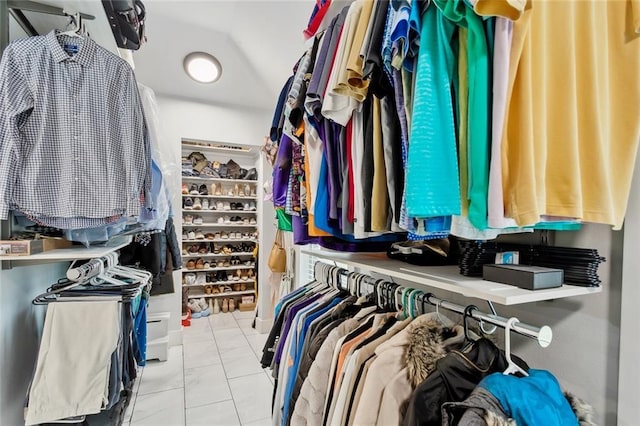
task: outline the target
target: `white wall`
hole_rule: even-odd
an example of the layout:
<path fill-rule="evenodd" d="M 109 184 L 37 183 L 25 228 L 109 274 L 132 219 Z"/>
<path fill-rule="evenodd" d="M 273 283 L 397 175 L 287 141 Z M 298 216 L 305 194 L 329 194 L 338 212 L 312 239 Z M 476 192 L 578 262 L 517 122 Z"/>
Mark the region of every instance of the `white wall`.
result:
<path fill-rule="evenodd" d="M 179 167 L 178 161 L 181 156 L 181 139 L 186 138 L 258 146 L 262 144 L 271 122 L 272 111 L 253 109 L 242 107 L 204 104 L 160 95 L 157 94 L 161 127 L 164 136 L 161 141 L 164 154 L 176 161 L 175 167 Z M 171 313 L 170 336 L 172 345 L 180 344 L 181 290 L 181 271 L 175 271 L 174 276 L 175 293 L 166 295 L 153 296 L 150 305 L 150 312 L 159 312 L 163 311 Z M 176 230 L 179 239 L 181 235 L 181 197 L 174 197 L 174 206 Z M 262 292 L 264 274 L 260 274 L 258 287 L 261 294 Z M 171 189 L 174 194 L 180 194 L 180 187 L 177 179 L 175 187 Z M 257 194 L 261 195 L 261 183 Z M 180 174 L 180 170 L 176 168 L 175 173 Z"/>
<path fill-rule="evenodd" d="M 0 322 L 2 326 L 0 337 L 0 425 L 17 425 L 24 424 L 23 407 L 27 389 L 35 364 L 45 314 L 47 306 L 35 306 L 31 303 L 34 297 L 46 291 L 48 286 L 64 276 L 68 263 L 60 263 L 32 266 L 19 266 L 20 262 L 13 262 L 14 268 L 0 271 Z"/>

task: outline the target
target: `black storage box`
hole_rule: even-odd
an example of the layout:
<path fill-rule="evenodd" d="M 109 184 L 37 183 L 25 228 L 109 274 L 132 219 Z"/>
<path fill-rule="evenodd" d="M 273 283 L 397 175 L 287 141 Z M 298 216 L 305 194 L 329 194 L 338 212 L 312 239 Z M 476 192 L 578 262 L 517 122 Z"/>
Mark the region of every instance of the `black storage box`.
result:
<path fill-rule="evenodd" d="M 564 271 L 561 269 L 550 268 L 535 266 L 506 264 L 502 265 L 496 264 L 485 264 L 483 267 L 483 279 L 486 280 L 507 284 L 530 290 L 535 290 L 561 287 L 564 279 Z"/>

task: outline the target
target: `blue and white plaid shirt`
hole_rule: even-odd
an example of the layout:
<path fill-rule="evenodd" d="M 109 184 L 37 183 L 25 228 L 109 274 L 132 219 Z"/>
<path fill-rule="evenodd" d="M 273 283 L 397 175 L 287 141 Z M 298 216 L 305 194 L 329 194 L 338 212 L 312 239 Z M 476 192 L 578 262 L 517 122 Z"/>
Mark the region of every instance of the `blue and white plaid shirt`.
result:
<path fill-rule="evenodd" d="M 148 195 L 151 181 L 149 140 L 140 99 L 133 71 L 126 62 L 98 45 L 88 37 L 82 39 L 58 35 L 53 31 L 46 35 L 16 40 L 7 47 L 0 63 L 0 219 L 6 219 L 9 210 L 18 210 L 41 221 L 70 225 L 77 228 L 98 226 L 120 216 L 137 216 L 140 212 L 141 194 Z M 62 47 L 70 51 L 78 50 L 71 57 Z"/>

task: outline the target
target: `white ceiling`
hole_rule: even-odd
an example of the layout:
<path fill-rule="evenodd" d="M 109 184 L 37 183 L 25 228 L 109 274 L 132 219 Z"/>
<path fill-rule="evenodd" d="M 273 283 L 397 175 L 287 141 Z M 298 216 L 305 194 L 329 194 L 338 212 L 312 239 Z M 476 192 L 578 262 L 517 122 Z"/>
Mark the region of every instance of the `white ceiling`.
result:
<path fill-rule="evenodd" d="M 214 104 L 230 104 L 263 109 L 272 109 L 282 86 L 292 71 L 292 67 L 304 51 L 305 42 L 302 33 L 312 11 L 314 0 L 238 0 L 180 1 L 158 0 L 143 0 L 147 10 L 147 43 L 134 53 L 135 70 L 138 80 L 152 88 L 156 93 Z M 221 79 L 213 84 L 200 84 L 190 79 L 184 72 L 182 63 L 185 56 L 192 51 L 208 52 L 218 58 L 223 68 Z"/>

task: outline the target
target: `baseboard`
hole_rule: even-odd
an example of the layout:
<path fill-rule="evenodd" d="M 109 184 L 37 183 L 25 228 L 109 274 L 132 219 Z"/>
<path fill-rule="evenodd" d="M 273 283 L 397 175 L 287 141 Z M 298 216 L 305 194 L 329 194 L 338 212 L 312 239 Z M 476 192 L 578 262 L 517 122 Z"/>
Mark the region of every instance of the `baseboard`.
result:
<path fill-rule="evenodd" d="M 169 347 L 175 346 L 179 346 L 183 344 L 183 336 L 182 329 L 178 330 L 173 330 L 169 331 L 168 338 L 169 336 Z"/>
<path fill-rule="evenodd" d="M 273 319 L 263 319 L 258 317 L 257 319 L 256 317 L 256 325 L 255 329 L 260 333 L 268 333 L 271 329 L 273 323 Z"/>

